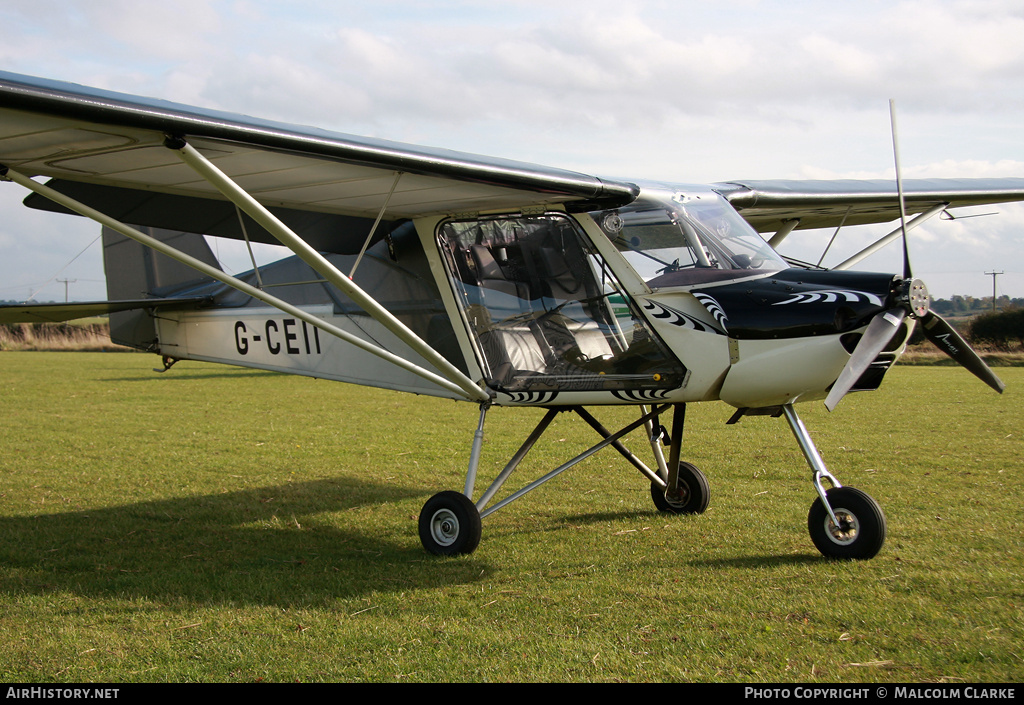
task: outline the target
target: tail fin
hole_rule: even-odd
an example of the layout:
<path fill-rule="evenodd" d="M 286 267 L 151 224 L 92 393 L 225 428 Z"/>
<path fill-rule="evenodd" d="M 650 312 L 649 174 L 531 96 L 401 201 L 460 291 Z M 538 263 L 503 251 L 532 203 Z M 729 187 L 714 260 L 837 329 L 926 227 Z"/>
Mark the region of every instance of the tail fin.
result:
<path fill-rule="evenodd" d="M 102 234 L 108 300 L 174 297 L 215 281 L 200 274 L 190 267 L 157 252 L 104 226 Z M 149 350 L 156 343 L 157 337 L 154 320 L 146 310 L 133 310 L 110 314 L 110 336 L 115 343 Z M 191 233 L 144 227 L 140 231 L 212 266 L 219 268 L 219 264 L 203 236 Z"/>

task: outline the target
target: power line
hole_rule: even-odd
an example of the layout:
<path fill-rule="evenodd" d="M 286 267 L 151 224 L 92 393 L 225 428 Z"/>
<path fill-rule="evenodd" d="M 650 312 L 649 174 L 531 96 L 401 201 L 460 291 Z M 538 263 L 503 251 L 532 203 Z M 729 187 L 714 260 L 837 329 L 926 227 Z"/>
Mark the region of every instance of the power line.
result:
<path fill-rule="evenodd" d="M 25 303 L 29 302 L 48 284 L 53 281 L 69 266 L 90 248 L 94 244 L 102 237 L 99 235 L 82 250 L 76 255 L 44 284 L 30 294 Z"/>

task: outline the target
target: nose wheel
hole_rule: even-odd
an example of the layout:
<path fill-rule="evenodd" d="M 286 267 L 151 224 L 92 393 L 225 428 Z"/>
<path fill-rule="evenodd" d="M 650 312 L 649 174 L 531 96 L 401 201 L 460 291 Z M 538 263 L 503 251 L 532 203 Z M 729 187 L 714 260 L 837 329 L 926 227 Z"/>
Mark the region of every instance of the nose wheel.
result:
<path fill-rule="evenodd" d="M 881 508 L 874 499 L 862 491 L 851 487 L 837 487 L 827 491 L 826 496 L 835 518 L 829 514 L 820 497 L 813 503 L 808 514 L 808 528 L 813 543 L 825 557 L 840 559 L 869 559 L 876 555 L 884 544 L 886 533 L 886 520 Z"/>

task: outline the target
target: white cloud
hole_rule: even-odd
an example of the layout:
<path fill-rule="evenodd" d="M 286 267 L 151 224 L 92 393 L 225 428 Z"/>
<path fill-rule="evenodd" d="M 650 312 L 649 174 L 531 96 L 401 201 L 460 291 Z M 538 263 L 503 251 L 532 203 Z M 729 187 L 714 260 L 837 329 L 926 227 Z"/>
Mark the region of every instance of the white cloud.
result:
<path fill-rule="evenodd" d="M 597 173 L 687 181 L 763 178 L 891 177 L 892 162 L 886 99 L 897 98 L 905 176 L 1024 176 L 1024 11 L 1018 2 L 973 0 L 836 3 L 747 1 L 716 5 L 693 2 L 441 2 L 437 3 L 231 0 L 189 0 L 171 5 L 122 1 L 41 3 L 12 0 L 0 7 L 0 68 L 352 133 L 521 159 Z M 1019 239 L 989 219 L 976 219 L 931 235 L 936 253 L 946 256 L 943 241 L 960 245 L 952 260 L 964 260 L 965 248 L 1008 261 L 1024 257 Z M 2 224 L 0 246 L 7 253 L 13 226 Z"/>

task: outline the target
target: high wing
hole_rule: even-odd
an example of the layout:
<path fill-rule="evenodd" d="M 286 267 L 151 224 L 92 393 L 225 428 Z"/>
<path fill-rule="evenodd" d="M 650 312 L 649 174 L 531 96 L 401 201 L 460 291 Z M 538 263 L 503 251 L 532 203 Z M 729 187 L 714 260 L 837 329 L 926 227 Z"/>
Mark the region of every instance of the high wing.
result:
<path fill-rule="evenodd" d="M 326 256 L 360 253 L 406 220 L 425 216 L 499 211 L 539 211 L 561 206 L 568 210 L 615 207 L 635 200 L 639 187 L 562 170 L 287 125 L 43 79 L 0 72 L 0 175 L 34 192 L 27 205 L 79 213 L 288 315 L 289 325 L 310 325 L 460 398 L 486 402 L 488 394 L 453 363 L 330 262 Z M 379 333 L 345 329 L 347 318 L 335 324 L 143 232 L 139 226 L 282 243 L 383 327 Z M 385 331 L 397 338 L 398 354 L 380 343 Z M 38 183 L 38 176 L 51 177 L 47 184 Z"/>
<path fill-rule="evenodd" d="M 899 198 L 895 182 L 883 180 L 754 180 L 719 183 L 714 185 L 758 232 L 776 232 L 784 228 L 811 229 L 889 222 L 900 218 Z M 1024 178 L 993 178 L 989 179 L 905 179 L 903 183 L 907 215 L 926 212 L 937 206 L 952 208 L 1010 202 L 1024 200 Z"/>
<path fill-rule="evenodd" d="M 25 175 L 53 177 L 49 186 L 123 222 L 228 237 L 244 236 L 234 206 L 165 147 L 167 136 L 183 137 L 317 250 L 346 254 L 358 252 L 364 236 L 341 237 L 340 232 L 353 233 L 353 219 L 366 219 L 366 234 L 386 202 L 386 222 L 432 214 L 565 205 L 570 209 L 610 207 L 632 201 L 639 191 L 634 185 L 541 166 L 341 134 L 310 127 L 299 127 L 0 71 L 0 164 Z M 25 202 L 33 207 L 61 210 L 42 197 L 32 196 Z M 244 234 L 254 241 L 277 242 L 256 228 Z"/>
<path fill-rule="evenodd" d="M 0 71 L 0 164 L 28 175 L 52 177 L 49 186 L 126 223 L 277 243 L 258 227 L 244 232 L 235 208 L 163 146 L 167 135 L 183 136 L 312 246 L 321 251 L 352 255 L 363 244 L 352 225 L 364 219 L 367 233 L 386 202 L 385 224 L 416 216 L 564 205 L 569 211 L 608 208 L 634 201 L 639 191 L 637 185 L 547 167 L 295 126 Z M 900 215 L 893 181 L 821 180 L 736 180 L 712 185 L 760 232 L 890 222 Z M 904 180 L 908 215 L 946 204 L 949 208 L 1024 200 L 1023 178 Z M 47 199 L 32 194 L 25 202 L 36 209 L 63 210 Z"/>

